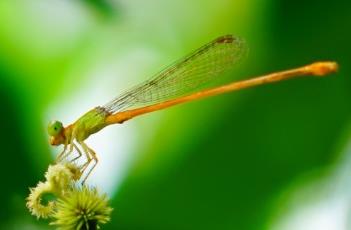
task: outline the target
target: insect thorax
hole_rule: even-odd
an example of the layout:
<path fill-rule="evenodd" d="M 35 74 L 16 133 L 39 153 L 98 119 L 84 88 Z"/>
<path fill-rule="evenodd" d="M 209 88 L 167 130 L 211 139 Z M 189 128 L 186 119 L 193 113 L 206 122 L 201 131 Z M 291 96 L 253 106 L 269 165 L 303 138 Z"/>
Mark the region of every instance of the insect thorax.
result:
<path fill-rule="evenodd" d="M 76 121 L 73 133 L 75 137 L 78 141 L 82 141 L 89 137 L 92 133 L 93 134 L 97 132 L 106 126 L 105 118 L 110 114 L 104 110 L 104 109 L 100 107 L 96 107 L 85 114 L 78 120 Z"/>

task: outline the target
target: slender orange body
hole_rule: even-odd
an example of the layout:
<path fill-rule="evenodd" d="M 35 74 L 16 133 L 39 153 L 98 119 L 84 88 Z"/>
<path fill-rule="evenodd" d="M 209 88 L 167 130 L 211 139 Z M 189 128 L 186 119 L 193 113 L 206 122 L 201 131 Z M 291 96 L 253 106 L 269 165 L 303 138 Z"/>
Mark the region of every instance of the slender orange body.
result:
<path fill-rule="evenodd" d="M 232 83 L 218 87 L 197 92 L 190 95 L 185 96 L 171 100 L 148 106 L 136 109 L 128 110 L 110 115 L 106 116 L 106 125 L 109 125 L 118 123 L 122 123 L 134 117 L 147 113 L 163 109 L 179 104 L 195 100 L 228 92 L 251 87 L 258 85 L 264 84 L 271 83 L 292 78 L 302 76 L 308 76 L 308 75 L 320 77 L 337 71 L 338 67 L 337 62 L 316 62 L 316 63 L 293 69 L 274 73 L 250 79 Z"/>

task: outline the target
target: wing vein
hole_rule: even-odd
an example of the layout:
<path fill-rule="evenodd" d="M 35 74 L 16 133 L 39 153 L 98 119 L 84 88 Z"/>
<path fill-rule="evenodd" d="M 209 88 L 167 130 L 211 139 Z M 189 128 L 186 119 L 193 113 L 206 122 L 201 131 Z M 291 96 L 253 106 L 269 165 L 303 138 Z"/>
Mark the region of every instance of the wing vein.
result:
<path fill-rule="evenodd" d="M 247 50 L 245 42 L 240 38 L 229 35 L 224 35 L 203 46 L 176 62 L 157 74 L 153 77 L 123 93 L 102 107 L 109 113 L 115 113 L 124 111 L 133 108 L 138 108 L 173 99 L 180 96 L 184 96 L 202 87 L 209 82 L 215 79 L 222 73 L 241 61 L 246 56 Z"/>

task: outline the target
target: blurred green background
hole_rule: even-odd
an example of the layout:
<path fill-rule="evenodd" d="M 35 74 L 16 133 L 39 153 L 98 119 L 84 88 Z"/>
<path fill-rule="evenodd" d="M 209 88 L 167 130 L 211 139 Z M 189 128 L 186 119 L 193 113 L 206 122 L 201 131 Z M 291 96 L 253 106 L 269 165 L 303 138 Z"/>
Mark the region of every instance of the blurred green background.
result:
<path fill-rule="evenodd" d="M 350 126 L 351 110 L 350 102 L 351 94 L 351 2 L 339 0 L 332 1 L 247 1 L 243 0 L 191 1 L 180 0 L 176 1 L 116 1 L 99 0 L 81 1 L 57 0 L 49 1 L 1 0 L 0 5 L 0 44 L 1 152 L 0 229 L 51 229 L 45 221 L 36 221 L 25 207 L 25 198 L 32 187 L 39 181 L 59 150 L 49 146 L 46 125 L 52 119 L 59 119 L 68 124 L 92 107 L 103 104 L 134 84 L 140 82 L 187 53 L 220 35 L 231 33 L 245 38 L 250 48 L 250 54 L 243 64 L 229 75 L 231 79 L 241 79 L 302 65 L 319 60 L 334 60 L 340 63 L 340 72 L 324 79 L 304 78 L 246 90 L 191 103 L 134 119 L 122 125 L 109 128 L 91 137 L 88 142 L 99 154 L 100 164 L 89 182 L 111 195 L 111 204 L 114 208 L 112 219 L 103 229 L 140 230 L 236 229 L 245 230 L 267 229 L 302 230 L 350 230 L 351 180 L 349 168 L 351 164 Z"/>

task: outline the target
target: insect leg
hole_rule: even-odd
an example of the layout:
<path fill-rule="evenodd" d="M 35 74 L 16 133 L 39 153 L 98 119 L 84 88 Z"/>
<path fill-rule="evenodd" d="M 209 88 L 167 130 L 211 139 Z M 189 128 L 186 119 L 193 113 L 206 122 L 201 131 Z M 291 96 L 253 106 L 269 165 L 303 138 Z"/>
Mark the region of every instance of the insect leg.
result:
<path fill-rule="evenodd" d="M 70 155 L 73 151 L 74 144 L 72 140 L 70 146 L 69 144 L 69 149 L 68 151 L 64 151 L 62 155 L 60 154 L 61 155 L 57 162 L 56 163 L 63 161 L 64 159 Z"/>
<path fill-rule="evenodd" d="M 98 157 L 97 159 L 95 151 L 90 148 L 84 143 L 83 143 L 89 152 L 91 157 L 93 158 L 91 159 L 95 161 L 95 163 L 94 164 L 86 175 L 83 181 L 82 180 L 82 184 L 84 184 L 86 180 L 92 172 L 98 163 Z"/>
<path fill-rule="evenodd" d="M 77 145 L 72 142 L 73 146 L 77 151 L 78 152 L 78 156 L 72 159 L 71 162 L 73 162 L 78 159 L 82 156 L 82 154 L 80 150 Z"/>
<path fill-rule="evenodd" d="M 91 163 L 92 159 L 90 155 L 90 152 L 88 147 L 85 143 L 81 141 L 81 142 L 78 143 L 82 146 L 83 150 L 83 152 L 85 155 L 87 159 L 87 160 L 81 167 L 81 174 L 83 175 L 85 171 L 89 165 Z M 86 175 L 82 183 L 83 185 L 84 183 L 87 178 L 87 177 Z"/>
<path fill-rule="evenodd" d="M 61 161 L 66 154 L 67 147 L 67 143 L 66 145 L 65 143 L 63 151 L 56 157 L 55 163 L 57 163 Z"/>

